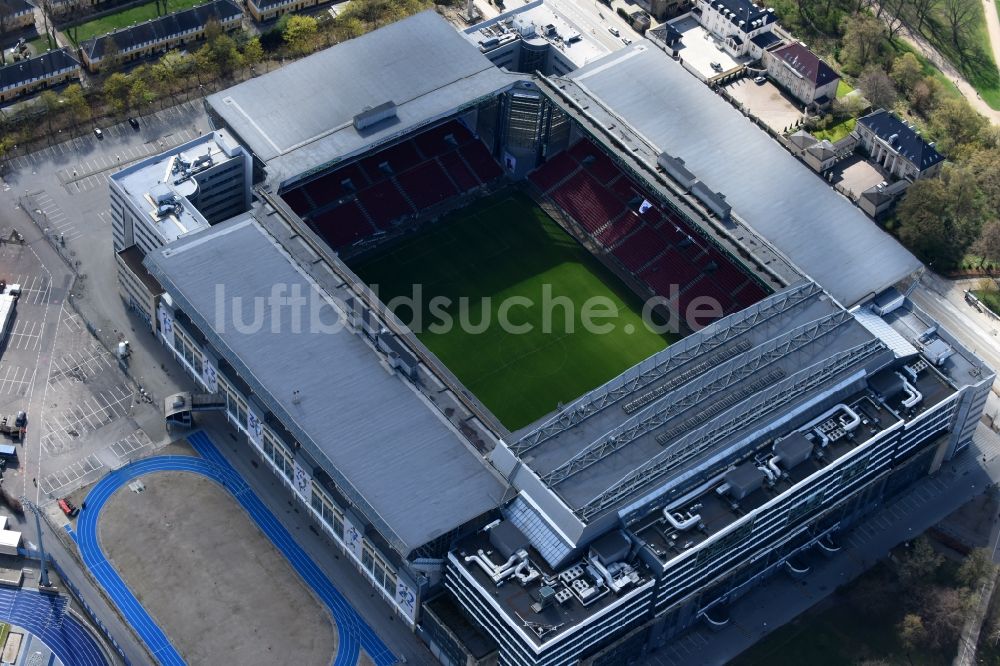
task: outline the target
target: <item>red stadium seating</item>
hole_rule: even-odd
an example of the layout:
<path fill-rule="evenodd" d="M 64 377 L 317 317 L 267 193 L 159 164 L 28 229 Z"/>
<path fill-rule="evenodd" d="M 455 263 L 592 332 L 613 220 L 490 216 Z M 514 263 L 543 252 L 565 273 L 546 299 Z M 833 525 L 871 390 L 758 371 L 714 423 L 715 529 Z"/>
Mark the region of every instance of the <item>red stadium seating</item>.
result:
<path fill-rule="evenodd" d="M 351 201 L 325 212 L 313 219 L 312 224 L 318 234 L 323 237 L 332 248 L 339 249 L 371 234 L 374 230 L 365 217 L 363 213 L 355 202 Z"/>
<path fill-rule="evenodd" d="M 504 173 L 484 145 L 458 121 L 453 120 L 332 171 L 303 186 L 282 195 L 295 212 L 310 219 L 313 226 L 336 247 L 343 247 L 378 229 L 390 230 L 395 222 L 430 208 L 458 194 L 473 190 L 500 177 Z M 386 162 L 391 168 L 388 172 L 379 167 Z"/>
<path fill-rule="evenodd" d="M 696 296 L 703 295 L 717 299 L 727 315 L 761 299 L 767 292 L 745 275 L 728 257 L 692 228 L 675 212 L 662 204 L 617 167 L 613 160 L 588 139 L 583 139 L 565 151 L 554 156 L 528 176 L 529 181 L 586 230 L 656 294 L 666 297 L 679 293 L 681 314 Z M 637 211 L 644 199 L 653 205 L 641 214 Z"/>
<path fill-rule="evenodd" d="M 392 181 L 387 180 L 372 186 L 358 194 L 358 200 L 380 228 L 389 229 L 392 223 L 415 212 Z"/>
<path fill-rule="evenodd" d="M 476 188 L 480 184 L 478 179 L 466 165 L 457 151 L 452 151 L 441 156 L 438 160 L 444 170 L 451 178 L 461 192 L 466 192 Z"/>
<path fill-rule="evenodd" d="M 457 192 L 441 167 L 435 160 L 424 162 L 413 168 L 402 173 L 397 177 L 397 181 L 418 209 L 426 209 L 444 200 L 455 196 Z"/>

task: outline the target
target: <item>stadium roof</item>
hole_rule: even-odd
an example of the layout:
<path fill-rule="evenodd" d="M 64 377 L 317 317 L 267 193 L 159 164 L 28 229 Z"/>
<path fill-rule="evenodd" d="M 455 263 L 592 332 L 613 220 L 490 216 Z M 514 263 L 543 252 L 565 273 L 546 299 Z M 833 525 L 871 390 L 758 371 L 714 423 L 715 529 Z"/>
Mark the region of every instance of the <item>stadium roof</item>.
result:
<path fill-rule="evenodd" d="M 268 180 L 279 185 L 297 176 L 316 171 L 333 162 L 432 121 L 524 78 L 498 70 L 478 49 L 435 12 L 429 10 L 325 50 L 274 71 L 208 97 L 208 105 L 267 166 Z M 353 122 L 358 113 L 392 101 L 396 115 L 360 131 Z"/>
<path fill-rule="evenodd" d="M 268 297 L 274 285 L 283 285 L 288 292 L 329 299 L 254 218 L 247 214 L 180 240 L 147 256 L 146 265 L 184 312 L 282 424 L 375 524 L 381 534 L 405 554 L 497 506 L 504 488 L 443 418 L 404 380 L 387 372 L 374 351 L 360 338 L 341 326 L 336 332 L 312 331 L 295 317 L 293 307 L 264 307 L 262 325 L 253 333 L 238 333 L 232 313 L 217 311 L 217 301 L 227 305 Z M 257 313 L 243 313 L 243 321 L 252 321 Z M 224 298 L 216 294 L 219 285 L 225 289 Z"/>
<path fill-rule="evenodd" d="M 550 510 L 564 534 L 580 536 L 582 527 L 612 512 L 627 512 L 654 497 L 693 482 L 707 468 L 723 465 L 749 441 L 755 441 L 820 407 L 846 383 L 856 381 L 896 358 L 892 348 L 809 281 L 772 295 L 745 310 L 725 318 L 654 355 L 537 424 L 516 433 L 509 448 L 531 472 L 531 477 L 517 471 L 513 481 L 542 506 L 551 507 L 540 488 L 556 494 L 577 520 Z"/>
<path fill-rule="evenodd" d="M 888 234 L 882 231 L 847 199 L 835 191 L 742 114 L 646 40 L 568 75 L 577 85 L 566 84 L 562 91 L 588 105 L 595 98 L 604 108 L 636 129 L 658 150 L 683 159 L 687 167 L 713 190 L 723 192 L 735 213 L 769 241 L 803 271 L 810 275 L 844 305 L 850 306 L 900 280 L 920 266 L 919 261 Z M 601 113 L 592 103 L 589 114 Z"/>

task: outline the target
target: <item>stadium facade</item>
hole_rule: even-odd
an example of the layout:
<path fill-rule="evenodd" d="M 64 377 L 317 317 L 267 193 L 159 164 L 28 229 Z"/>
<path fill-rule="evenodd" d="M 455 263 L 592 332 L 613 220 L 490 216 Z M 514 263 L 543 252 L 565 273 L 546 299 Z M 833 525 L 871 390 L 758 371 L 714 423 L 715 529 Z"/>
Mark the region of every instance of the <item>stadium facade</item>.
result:
<path fill-rule="evenodd" d="M 158 337 L 205 390 L 222 396 L 228 418 L 398 615 L 406 620 L 444 664 L 620 664 L 663 644 L 696 621 L 724 625 L 728 604 L 778 570 L 808 576 L 810 557 L 836 554 L 842 534 L 880 504 L 966 449 L 985 404 L 994 372 L 894 288 L 920 264 L 852 207 L 836 208 L 837 225 L 797 217 L 810 197 L 825 207 L 827 186 L 761 143 L 759 159 L 773 160 L 797 189 L 787 196 L 773 183 L 758 184 L 760 202 L 745 195 L 750 177 L 721 163 L 725 150 L 686 122 L 693 116 L 718 136 L 740 130 L 746 119 L 715 96 L 687 86 L 696 81 L 645 40 L 562 79 L 495 69 L 476 46 L 434 14 L 425 12 L 207 98 L 211 120 L 243 146 L 254 165 L 257 201 L 252 210 L 176 238 L 147 254 L 143 264 L 162 291 L 155 323 Z M 344 257 L 372 251 L 491 191 L 520 186 L 643 299 L 681 288 L 664 307 L 676 312 L 707 296 L 721 303 L 723 316 L 517 433 L 507 430 L 345 264 Z M 626 84 L 630 76 L 660 76 L 657 69 L 681 71 L 668 96 L 648 109 Z M 759 131 L 747 126 L 740 145 L 753 144 Z M 651 84 L 637 87 L 648 95 L 665 95 Z M 826 254 L 843 257 L 837 272 Z"/>

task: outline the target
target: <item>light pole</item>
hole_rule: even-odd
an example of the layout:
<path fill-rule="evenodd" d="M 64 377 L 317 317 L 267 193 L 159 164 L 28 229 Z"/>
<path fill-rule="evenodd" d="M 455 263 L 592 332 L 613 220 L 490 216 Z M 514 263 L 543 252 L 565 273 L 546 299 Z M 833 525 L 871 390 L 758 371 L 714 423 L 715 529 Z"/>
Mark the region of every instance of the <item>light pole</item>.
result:
<path fill-rule="evenodd" d="M 44 548 L 40 516 L 40 511 L 36 504 L 29 500 L 26 496 L 22 496 L 20 500 L 22 504 L 27 506 L 31 510 L 35 517 L 36 529 L 40 554 L 40 578 L 39 587 L 44 588 L 52 587 L 48 575 L 47 559 Z"/>

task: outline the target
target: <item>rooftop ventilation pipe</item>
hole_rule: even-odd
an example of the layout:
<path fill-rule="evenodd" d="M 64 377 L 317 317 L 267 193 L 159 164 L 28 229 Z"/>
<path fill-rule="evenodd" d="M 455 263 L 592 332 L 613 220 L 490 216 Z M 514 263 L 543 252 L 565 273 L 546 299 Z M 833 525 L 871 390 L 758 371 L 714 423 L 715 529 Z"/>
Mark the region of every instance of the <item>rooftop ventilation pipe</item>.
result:
<path fill-rule="evenodd" d="M 499 586 L 504 580 L 512 575 L 519 564 L 527 560 L 527 552 L 521 549 L 511 555 L 505 563 L 498 566 L 492 563 L 482 549 L 479 549 L 476 554 L 464 557 L 465 562 L 476 562 L 491 579 Z"/>
<path fill-rule="evenodd" d="M 902 404 L 905 408 L 910 409 L 920 403 L 923 397 L 921 393 L 901 374 L 897 373 L 897 374 L 903 381 L 903 386 L 904 390 L 907 394 L 907 396 L 902 402 Z"/>
<path fill-rule="evenodd" d="M 782 472 L 778 465 L 781 460 L 781 456 L 774 456 L 769 460 L 767 464 L 767 468 L 771 470 L 775 474 L 776 478 L 780 478 L 782 476 Z"/>
<path fill-rule="evenodd" d="M 696 526 L 701 520 L 700 514 L 694 514 L 688 513 L 687 518 L 683 518 L 679 512 L 675 514 L 667 509 L 664 509 L 663 514 L 668 523 L 675 529 L 679 531 L 686 531 Z"/>
<path fill-rule="evenodd" d="M 592 555 L 588 561 L 601 576 L 608 588 L 617 594 L 628 585 L 629 582 L 627 578 L 617 582 L 606 567 L 600 563 L 599 559 L 596 555 Z"/>

